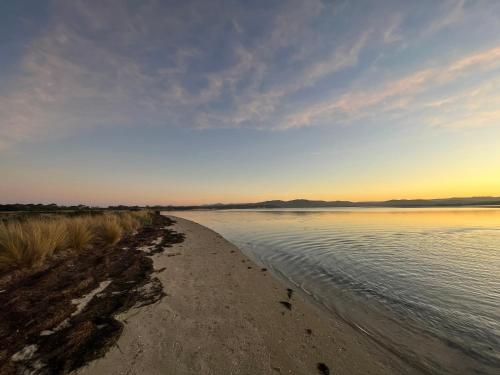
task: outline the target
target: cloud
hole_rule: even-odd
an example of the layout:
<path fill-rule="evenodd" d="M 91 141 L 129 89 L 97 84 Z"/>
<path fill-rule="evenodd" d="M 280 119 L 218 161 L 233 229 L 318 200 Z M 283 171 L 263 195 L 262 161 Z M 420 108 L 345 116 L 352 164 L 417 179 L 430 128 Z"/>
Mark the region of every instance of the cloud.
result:
<path fill-rule="evenodd" d="M 403 18 L 401 14 L 396 14 L 391 21 L 388 28 L 387 28 L 383 34 L 383 41 L 388 44 L 396 42 L 403 40 L 402 34 L 401 36 L 400 33 L 400 29 Z"/>
<path fill-rule="evenodd" d="M 294 1 L 266 4 L 265 8 L 249 5 L 195 1 L 166 3 L 153 0 L 129 3 L 116 0 L 67 2 L 62 0 L 54 0 L 50 9 L 51 17 L 42 34 L 27 42 L 25 52 L 18 63 L 18 69 L 0 89 L 0 147 L 4 149 L 20 143 L 62 138 L 105 127 L 186 127 L 198 129 L 251 127 L 257 129 L 280 129 L 317 125 L 327 120 L 347 122 L 366 117 L 407 112 L 415 97 L 463 77 L 497 69 L 500 50 L 496 48 L 467 54 L 453 62 L 440 66 L 439 58 L 430 68 L 417 69 L 398 79 L 383 80 L 373 65 L 375 60 L 400 66 L 399 47 L 411 48 L 413 40 L 408 38 L 408 19 L 414 13 L 412 6 L 400 5 L 394 10 L 387 7 L 361 8 L 349 2 Z M 468 17 L 464 1 L 446 3 L 441 10 L 448 13 L 447 19 L 436 20 L 443 14 L 425 14 L 418 26 L 434 33 L 446 27 L 455 27 Z M 423 55 L 421 66 L 428 66 L 435 56 Z"/>
<path fill-rule="evenodd" d="M 495 124 L 498 124 L 500 121 L 500 110 L 491 110 L 487 111 L 479 111 L 472 114 L 466 114 L 460 117 L 455 119 L 451 118 L 441 118 L 437 117 L 435 118 L 429 119 L 429 125 L 439 127 L 451 128 L 455 129 L 474 128 Z"/>
<path fill-rule="evenodd" d="M 427 92 L 447 83 L 457 80 L 467 74 L 476 74 L 480 71 L 494 70 L 500 67 L 500 46 L 486 50 L 467 55 L 442 67 L 433 67 L 420 70 L 396 80 L 390 81 L 372 89 L 353 90 L 306 108 L 289 116 L 281 125 L 282 128 L 289 128 L 307 126 L 322 118 L 329 117 L 333 119 L 340 114 L 358 118 L 376 106 L 384 110 L 397 108 L 402 109 L 406 108 L 410 100 L 423 92 Z"/>
<path fill-rule="evenodd" d="M 433 110 L 426 121 L 430 126 L 451 129 L 460 129 L 496 125 L 500 124 L 500 91 L 500 79 L 496 78 L 475 86 L 435 100 L 427 101 L 422 101 L 418 103 L 419 110 L 424 111 L 429 107 Z"/>
<path fill-rule="evenodd" d="M 251 126 L 257 128 L 269 128 L 284 109 L 290 96 L 315 85 L 324 78 L 357 64 L 360 53 L 374 35 L 372 30 L 348 31 L 345 37 L 314 31 L 314 25 L 322 23 L 329 26 L 332 9 L 319 0 L 306 2 L 291 1 L 268 11 L 262 20 L 260 8 L 224 9 L 207 5 L 203 2 L 191 2 L 168 7 L 155 1 L 144 1 L 131 7 L 120 1 L 91 2 L 77 1 L 71 7 L 64 1 L 53 1 L 53 18 L 45 33 L 31 41 L 20 63 L 20 69 L 11 86 L 1 92 L 3 104 L 0 108 L 0 135 L 3 144 L 56 138 L 103 126 L 188 126 L 202 128 Z"/>
<path fill-rule="evenodd" d="M 443 29 L 461 21 L 464 17 L 464 10 L 465 0 L 449 0 L 444 3 L 442 9 L 442 14 L 430 23 L 430 25 L 423 32 L 424 35 L 429 35 L 437 32 Z"/>

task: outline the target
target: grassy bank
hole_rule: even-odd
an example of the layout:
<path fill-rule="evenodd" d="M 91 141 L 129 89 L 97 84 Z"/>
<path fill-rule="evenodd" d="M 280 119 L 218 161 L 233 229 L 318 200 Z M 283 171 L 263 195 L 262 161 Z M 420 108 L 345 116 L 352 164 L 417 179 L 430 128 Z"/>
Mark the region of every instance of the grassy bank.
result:
<path fill-rule="evenodd" d="M 42 264 L 58 251 L 67 250 L 80 250 L 97 245 L 103 246 L 116 244 L 124 235 L 134 233 L 141 227 L 151 223 L 152 215 L 150 211 L 143 210 L 139 211 L 107 212 L 98 215 L 89 215 L 73 217 L 58 215 L 43 217 L 34 217 L 23 220 L 7 220 L 0 223 L 0 273 L 14 269 L 37 266 Z"/>

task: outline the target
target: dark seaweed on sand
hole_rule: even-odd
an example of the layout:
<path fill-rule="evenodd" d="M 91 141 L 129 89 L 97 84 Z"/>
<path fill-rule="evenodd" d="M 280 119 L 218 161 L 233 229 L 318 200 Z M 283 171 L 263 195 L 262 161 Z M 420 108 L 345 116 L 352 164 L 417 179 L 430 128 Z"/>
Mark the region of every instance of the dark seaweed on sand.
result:
<path fill-rule="evenodd" d="M 153 262 L 148 255 L 161 252 L 166 248 L 183 241 L 184 236 L 167 228 L 173 221 L 156 213 L 152 225 L 143 228 L 136 235 L 125 237 L 116 246 L 100 247 L 75 252 L 69 251 L 60 255 L 40 268 L 6 275 L 0 279 L 0 325 L 0 374 L 5 375 L 35 372 L 39 374 L 65 374 L 82 366 L 88 362 L 104 355 L 108 348 L 116 343 L 123 329 L 123 324 L 115 319 L 115 315 L 128 309 L 154 303 L 165 296 L 161 283 L 154 275 Z M 71 300 L 78 299 L 94 290 L 104 281 L 112 281 L 98 296 L 93 298 L 79 315 L 72 317 L 75 307 Z M 31 358 L 22 358 L 16 362 L 11 360 L 12 356 L 31 345 L 36 345 L 37 349 Z M 137 249 L 150 243 L 161 236 L 163 240 L 147 253 Z M 42 364 L 43 368 L 37 369 L 38 364 Z"/>
<path fill-rule="evenodd" d="M 320 373 L 320 374 L 325 375 L 329 375 L 330 373 L 329 367 L 326 364 L 322 363 L 318 363 L 317 368 Z"/>
<path fill-rule="evenodd" d="M 293 309 L 292 308 L 292 305 L 288 302 L 284 301 L 280 301 L 278 302 L 289 310 Z"/>

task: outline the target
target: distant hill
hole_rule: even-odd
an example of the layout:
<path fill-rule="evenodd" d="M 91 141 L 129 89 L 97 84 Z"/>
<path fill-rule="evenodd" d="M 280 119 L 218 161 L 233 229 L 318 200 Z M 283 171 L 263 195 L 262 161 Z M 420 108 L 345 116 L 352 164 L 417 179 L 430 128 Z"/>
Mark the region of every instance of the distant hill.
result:
<path fill-rule="evenodd" d="M 195 206 L 179 206 L 153 207 L 157 209 L 176 209 L 180 210 L 193 209 L 247 209 L 270 208 L 317 208 L 340 207 L 441 207 L 465 206 L 492 205 L 500 205 L 500 197 L 468 197 L 464 198 L 423 199 L 406 199 L 382 201 L 355 202 L 349 201 L 331 201 L 315 200 L 297 199 L 288 201 L 278 200 L 274 200 L 252 203 L 214 204 Z"/>
<path fill-rule="evenodd" d="M 274 200 L 252 203 L 216 204 L 184 206 L 175 206 L 171 205 L 167 206 L 159 205 L 145 207 L 150 209 L 161 210 L 220 209 L 247 209 L 272 208 L 276 209 L 295 208 L 317 208 L 340 207 L 442 207 L 477 206 L 500 205 L 500 197 L 468 197 L 464 198 L 424 199 L 406 199 L 382 201 L 355 202 L 349 201 L 330 201 L 298 199 L 286 201 L 280 200 Z M 0 204 L 0 212 L 11 211 L 47 212 L 62 211 L 83 211 L 108 209 L 112 210 L 139 209 L 144 207 L 137 206 L 127 206 L 123 205 L 115 206 L 110 206 L 106 208 L 90 207 L 84 205 L 72 206 L 59 206 L 55 204 L 44 205 L 42 204 Z"/>

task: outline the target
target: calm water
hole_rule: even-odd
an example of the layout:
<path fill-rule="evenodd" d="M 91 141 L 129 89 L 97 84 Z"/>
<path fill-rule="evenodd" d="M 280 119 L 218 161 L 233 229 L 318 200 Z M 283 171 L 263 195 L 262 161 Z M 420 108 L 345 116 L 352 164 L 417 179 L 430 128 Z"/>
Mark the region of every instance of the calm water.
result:
<path fill-rule="evenodd" d="M 379 209 L 269 210 L 250 211 L 245 210 L 176 212 L 172 214 L 195 221 L 216 231 L 235 244 L 256 261 L 262 263 L 306 292 L 330 311 L 339 315 L 383 346 L 414 366 L 431 373 L 500 373 L 500 208 L 418 209 Z"/>

